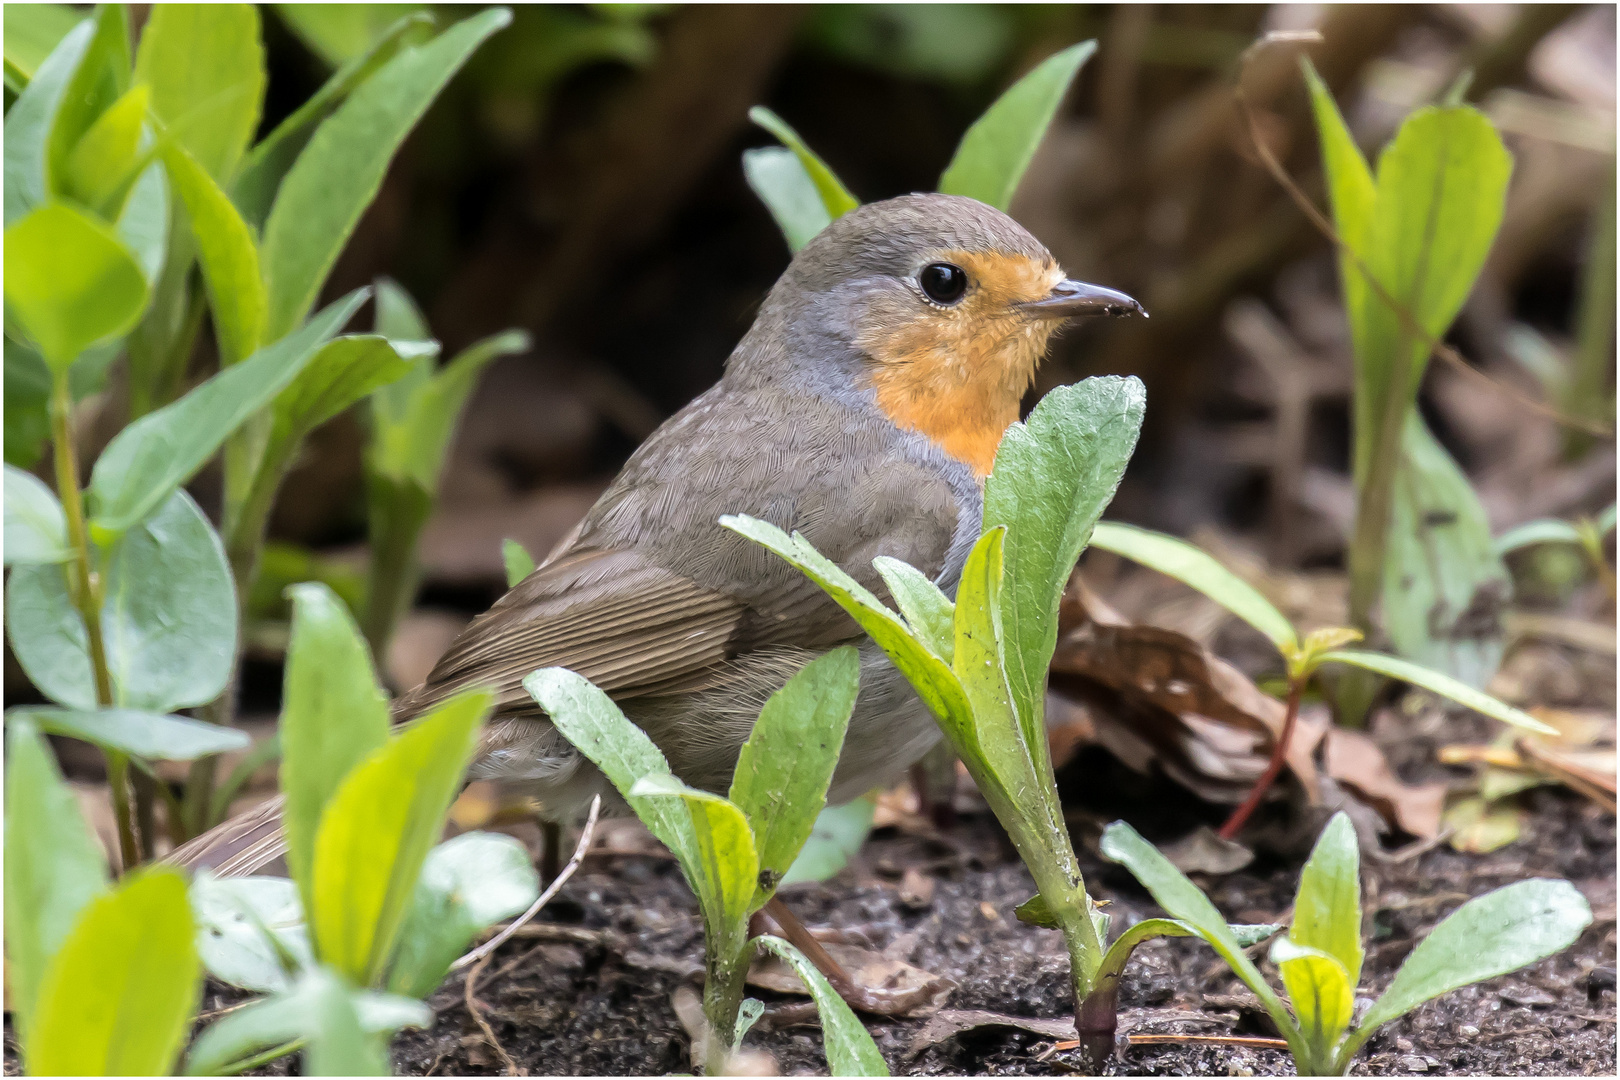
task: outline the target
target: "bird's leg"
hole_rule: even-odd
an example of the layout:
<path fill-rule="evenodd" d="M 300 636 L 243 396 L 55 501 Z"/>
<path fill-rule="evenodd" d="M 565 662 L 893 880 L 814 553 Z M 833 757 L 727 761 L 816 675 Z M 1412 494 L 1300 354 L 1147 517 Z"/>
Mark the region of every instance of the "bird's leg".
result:
<path fill-rule="evenodd" d="M 562 843 L 561 824 L 540 819 L 541 850 L 540 855 L 540 875 L 542 888 L 555 880 L 560 871 L 560 856 Z"/>

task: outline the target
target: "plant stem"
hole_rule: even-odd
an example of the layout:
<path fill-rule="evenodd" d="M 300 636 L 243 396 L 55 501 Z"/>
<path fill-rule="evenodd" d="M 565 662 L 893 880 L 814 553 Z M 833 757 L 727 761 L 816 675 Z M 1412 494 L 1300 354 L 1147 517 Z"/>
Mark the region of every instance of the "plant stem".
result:
<path fill-rule="evenodd" d="M 114 696 L 101 623 L 102 583 L 94 568 L 79 482 L 79 470 L 72 428 L 72 396 L 67 372 L 55 374 L 49 409 L 57 487 L 64 511 L 73 555 L 68 572 L 68 589 L 86 630 L 86 638 L 98 704 L 106 708 L 114 704 Z M 128 870 L 141 860 L 133 829 L 133 822 L 127 778 L 127 760 L 117 752 L 104 750 L 113 804 L 118 827 L 122 866 Z"/>
<path fill-rule="evenodd" d="M 413 602 L 419 581 L 416 558 L 419 535 L 433 508 L 434 497 L 409 479 L 397 479 L 372 472 L 368 477 L 369 528 L 371 549 L 367 572 L 365 609 L 361 625 L 379 672 L 386 681 L 388 645 L 397 623 Z"/>
<path fill-rule="evenodd" d="M 702 1068 L 707 1076 L 724 1075 L 733 1048 L 732 1040 L 745 991 L 746 975 L 753 950 L 746 941 L 739 947 L 730 947 L 731 940 L 714 941 L 711 937 L 705 956 L 704 1015 L 710 1029 Z"/>
<path fill-rule="evenodd" d="M 1297 722 L 1302 697 L 1308 675 L 1290 673 L 1286 709 L 1282 731 L 1275 744 L 1267 767 L 1245 800 L 1232 814 L 1218 832 L 1223 840 L 1232 840 L 1247 822 L 1266 794 L 1281 773 Z"/>

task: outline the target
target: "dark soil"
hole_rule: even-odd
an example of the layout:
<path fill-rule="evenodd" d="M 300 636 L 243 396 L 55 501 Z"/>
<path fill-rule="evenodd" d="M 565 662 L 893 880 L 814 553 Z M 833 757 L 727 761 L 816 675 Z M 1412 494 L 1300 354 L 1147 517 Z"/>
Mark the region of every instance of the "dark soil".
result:
<path fill-rule="evenodd" d="M 1573 949 L 1528 969 L 1448 995 L 1379 1032 L 1353 1069 L 1358 1074 L 1615 1075 L 1615 820 L 1572 796 L 1548 791 L 1534 795 L 1532 820 L 1521 840 L 1488 856 L 1462 855 L 1441 846 L 1403 862 L 1369 860 L 1364 871 L 1369 942 L 1363 991 L 1379 993 L 1417 940 L 1464 899 L 1530 876 L 1567 877 L 1589 896 L 1597 919 Z M 507 943 L 488 969 L 476 997 L 496 1037 L 518 1067 L 531 1075 L 638 1075 L 689 1071 L 688 1040 L 671 1005 L 672 994 L 701 964 L 702 935 L 695 904 L 672 862 L 647 856 L 590 858 L 532 937 Z M 970 817 L 949 833 L 949 844 L 887 830 L 875 835 L 854 864 L 827 883 L 786 889 L 787 901 L 810 924 L 837 927 L 958 984 L 945 1006 L 1040 1018 L 1072 1017 L 1066 958 L 1056 934 L 1019 924 L 1011 910 L 1032 893 L 1032 883 L 991 820 Z M 1139 950 L 1122 987 L 1121 1033 L 1273 1034 L 1246 991 L 1207 947 L 1190 939 L 1160 940 Z M 913 1051 L 910 1044 L 926 1021 L 866 1018 L 894 1073 L 1027 1075 L 1072 1073 L 1067 1053 L 1050 1053 L 1053 1039 L 1004 1027 L 980 1028 Z M 505 1068 L 467 1011 L 459 975 L 430 1000 L 439 1018 L 432 1032 L 406 1032 L 393 1044 L 394 1065 L 400 1074 L 500 1074 Z M 1130 1045 L 1122 1038 L 1114 1073 L 1154 1075 L 1269 1075 L 1293 1072 L 1284 1051 L 1203 1044 Z M 1282 921 L 1288 914 L 1298 866 L 1271 863 L 1206 883 L 1223 912 L 1235 922 Z M 747 1042 L 772 1054 L 783 1074 L 825 1073 L 819 1030 L 794 1024 L 797 1001 L 757 991 L 770 1008 Z M 1082 847 L 1081 857 L 1093 892 L 1108 899 L 1117 924 L 1157 913 L 1150 899 L 1124 871 Z M 902 867 L 924 867 L 936 880 L 931 902 L 905 904 L 898 886 Z"/>

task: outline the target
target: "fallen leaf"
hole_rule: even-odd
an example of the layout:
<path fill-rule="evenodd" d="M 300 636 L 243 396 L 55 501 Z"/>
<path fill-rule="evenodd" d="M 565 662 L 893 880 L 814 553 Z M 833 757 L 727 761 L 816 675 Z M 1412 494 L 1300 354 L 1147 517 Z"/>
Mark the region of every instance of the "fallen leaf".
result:
<path fill-rule="evenodd" d="M 1197 829 L 1176 841 L 1161 846 L 1160 852 L 1184 873 L 1201 873 L 1219 875 L 1232 873 L 1249 865 L 1254 860 L 1254 852 L 1242 844 L 1222 838 L 1206 825 L 1200 825 Z"/>
<path fill-rule="evenodd" d="M 855 983 L 892 1000 L 893 1008 L 887 1015 L 912 1018 L 932 1015 L 940 1009 L 957 984 L 953 981 L 872 949 L 846 942 L 823 940 L 823 947 Z M 756 958 L 746 978 L 750 985 L 788 995 L 809 996 L 797 973 L 776 956 Z"/>
<path fill-rule="evenodd" d="M 1454 802 L 1443 814 L 1443 823 L 1453 831 L 1448 843 L 1455 849 L 1467 853 L 1482 854 L 1494 851 L 1519 839 L 1527 814 L 1513 802 L 1490 803 L 1480 796 L 1467 796 Z"/>
<path fill-rule="evenodd" d="M 1335 726 L 1326 733 L 1323 749 L 1323 767 L 1328 774 L 1378 811 L 1386 821 L 1417 837 L 1428 839 L 1438 834 L 1447 785 L 1443 780 L 1415 785 L 1405 783 L 1395 774 L 1377 743 L 1364 733 Z"/>
<path fill-rule="evenodd" d="M 940 1010 L 913 1037 L 906 1050 L 906 1057 L 913 1057 L 929 1047 L 942 1043 L 961 1033 L 985 1027 L 1011 1027 L 1057 1039 L 1074 1039 L 1077 1034 L 1072 1018 L 1041 1019 L 1020 1017 L 984 1010 Z"/>

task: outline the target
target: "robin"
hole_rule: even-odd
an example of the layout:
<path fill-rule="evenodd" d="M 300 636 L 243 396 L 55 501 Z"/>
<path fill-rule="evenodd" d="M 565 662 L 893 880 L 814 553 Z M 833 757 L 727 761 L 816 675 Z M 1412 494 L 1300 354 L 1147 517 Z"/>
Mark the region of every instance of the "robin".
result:
<path fill-rule="evenodd" d="M 472 685 L 494 688 L 497 702 L 468 778 L 493 780 L 535 799 L 547 821 L 574 819 L 596 795 L 615 796 L 606 779 L 554 729 L 520 684 L 536 668 L 566 666 L 602 687 L 663 751 L 675 773 L 691 785 L 723 793 L 762 704 L 800 667 L 825 650 L 864 638 L 857 624 L 793 567 L 717 523 L 722 514 L 746 513 L 803 536 L 879 597 L 887 594 L 871 562 L 880 554 L 901 559 L 928 574 L 950 596 L 980 530 L 983 482 L 1056 328 L 1072 316 L 1146 314 L 1124 293 L 1067 279 L 1047 249 L 1009 216 L 970 198 L 923 193 L 860 206 L 829 225 L 797 253 L 729 359 L 721 381 L 664 423 L 637 451 L 573 533 L 533 572 L 463 630 L 424 682 L 395 702 L 395 720 L 409 720 Z M 941 738 L 931 714 L 877 647 L 861 644 L 860 691 L 828 800 L 841 803 L 903 774 Z M 229 875 L 253 873 L 284 853 L 276 805 L 201 836 L 175 853 L 172 861 Z"/>

